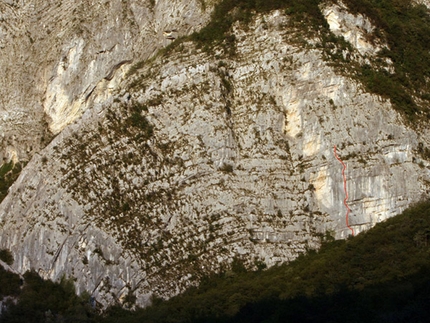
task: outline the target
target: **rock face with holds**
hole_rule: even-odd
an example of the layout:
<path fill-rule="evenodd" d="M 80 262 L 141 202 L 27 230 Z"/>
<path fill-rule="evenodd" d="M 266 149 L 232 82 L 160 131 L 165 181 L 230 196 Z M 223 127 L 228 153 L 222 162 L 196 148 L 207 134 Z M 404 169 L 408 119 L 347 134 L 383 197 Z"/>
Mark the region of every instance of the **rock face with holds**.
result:
<path fill-rule="evenodd" d="M 152 295 L 168 298 L 197 283 L 202 276 L 228 268 L 234 259 L 242 260 L 247 268 L 254 268 L 263 262 L 269 266 L 291 260 L 309 248 L 317 248 L 324 234 L 329 231 L 338 238 L 346 238 L 350 232 L 346 224 L 342 167 L 332 151 L 336 144 L 339 157 L 346 165 L 346 180 L 350 206 L 349 224 L 356 234 L 400 212 L 427 192 L 429 180 L 428 163 L 419 153 L 429 142 L 428 129 L 412 130 L 387 101 L 365 92 L 360 84 L 338 71 L 324 60 L 320 49 L 312 46 L 314 40 L 308 38 L 306 48 L 298 42 L 293 31 L 287 28 L 289 18 L 279 10 L 263 15 L 255 15 L 248 26 L 234 25 L 236 47 L 234 56 L 224 55 L 222 48 L 208 53 L 191 42 L 180 43 L 167 54 L 145 61 L 152 51 L 162 46 L 159 42 L 143 54 L 141 63 L 128 63 L 134 56 L 119 54 L 102 73 L 98 63 L 83 59 L 86 38 L 73 40 L 62 63 L 56 64 L 41 105 L 50 117 L 50 130 L 58 134 L 48 145 L 31 159 L 0 206 L 0 247 L 10 249 L 14 256 L 13 268 L 19 272 L 35 269 L 45 278 L 58 279 L 64 275 L 75 277 L 78 293 L 87 290 L 103 305 L 126 301 L 133 294 L 141 306 L 148 304 Z M 325 12 L 335 31 L 345 32 L 352 17 L 341 8 L 329 7 Z M 360 41 L 354 58 L 362 62 L 371 50 Z M 112 51 L 121 49 L 108 41 L 106 33 L 99 46 Z M 129 38 L 133 48 L 143 48 L 152 41 Z M 139 22 L 145 10 L 138 11 L 137 4 L 130 7 Z M 81 99 L 69 100 L 76 89 Z M 156 30 L 172 30 L 172 26 L 158 26 Z"/>

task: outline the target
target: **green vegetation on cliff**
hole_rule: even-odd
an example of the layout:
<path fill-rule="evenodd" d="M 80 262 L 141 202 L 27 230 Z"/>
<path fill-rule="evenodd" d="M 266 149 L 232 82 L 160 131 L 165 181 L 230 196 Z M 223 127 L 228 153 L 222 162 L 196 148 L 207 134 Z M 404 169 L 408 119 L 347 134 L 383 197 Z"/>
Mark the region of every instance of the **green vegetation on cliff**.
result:
<path fill-rule="evenodd" d="M 412 120 L 416 117 L 416 113 L 423 109 L 417 105 L 416 98 L 430 100 L 430 86 L 429 82 L 430 72 L 430 18 L 429 9 L 423 5 L 413 5 L 411 1 L 403 0 L 348 0 L 344 2 L 353 14 L 362 14 L 369 18 L 376 28 L 374 36 L 380 37 L 387 42 L 388 48 L 382 50 L 379 54 L 379 58 L 390 59 L 393 63 L 394 73 L 390 73 L 383 68 L 378 69 L 372 68 L 368 65 L 362 66 L 361 79 L 369 91 L 390 99 L 396 108 L 408 116 Z M 428 119 L 430 115 L 428 109 L 424 111 Z"/>
<path fill-rule="evenodd" d="M 11 161 L 7 163 L 4 163 L 0 168 L 0 202 L 5 198 L 8 192 L 9 187 L 12 185 L 19 175 L 22 169 L 22 167 L 21 163 L 14 164 L 14 163 L 15 162 Z"/>
<path fill-rule="evenodd" d="M 91 307 L 89 295 L 76 296 L 71 282 L 64 280 L 59 284 L 41 280 L 35 273 L 25 273 L 23 285 L 18 276 L 0 269 L 0 297 L 9 296 L 7 313 L 2 316 L 2 322 L 228 322 L 297 321 L 320 322 L 380 322 L 427 321 L 430 313 L 428 306 L 430 299 L 430 202 L 423 202 L 409 209 L 399 216 L 377 225 L 371 230 L 347 241 L 333 241 L 328 234 L 319 251 L 310 251 L 292 263 L 254 272 L 248 272 L 236 261 L 231 269 L 204 279 L 201 285 L 167 301 L 155 299 L 152 307 L 129 312 L 114 306 L 101 316 Z M 365 14 L 377 28 L 372 36 L 385 40 L 388 46 L 372 64 L 358 66 L 341 53 L 350 49 L 343 39 L 332 35 L 319 9 L 321 0 L 267 0 L 223 0 L 216 9 L 209 25 L 190 37 L 203 48 L 209 49 L 213 46 L 225 46 L 226 54 L 234 57 L 236 40 L 230 29 L 234 22 L 247 23 L 254 12 L 266 12 L 273 9 L 281 9 L 291 17 L 291 26 L 298 32 L 320 36 L 319 46 L 327 58 L 345 73 L 350 73 L 360 79 L 368 90 L 392 101 L 395 107 L 412 121 L 421 113 L 428 115 L 422 100 L 430 100 L 428 81 L 430 77 L 430 23 L 428 9 L 423 6 L 412 6 L 409 1 L 370 0 L 344 1 L 352 12 Z M 115 119 L 111 124 L 118 125 L 118 131 L 137 133 L 135 138 L 146 140 L 152 136 L 153 128 L 144 115 L 145 106 L 133 106 L 124 125 Z M 0 168 L 0 202 L 19 172 L 21 166 L 8 163 Z M 115 209 L 120 213 L 131 209 L 127 200 Z M 387 57 L 393 62 L 393 71 L 389 72 L 383 64 Z"/>
<path fill-rule="evenodd" d="M 0 300 L 3 300 L 7 309 L 0 317 L 0 322 L 19 323 L 24 322 L 28 323 L 53 322 L 92 322 L 97 315 L 91 306 L 89 294 L 85 294 L 77 297 L 72 280 L 63 279 L 58 283 L 43 280 L 36 272 L 28 272 L 24 274 L 22 282 L 19 276 L 3 270 L 0 265 Z M 4 296 L 9 296 L 6 300 Z"/>
<path fill-rule="evenodd" d="M 345 73 L 360 80 L 368 91 L 391 101 L 394 107 L 410 121 L 415 121 L 424 115 L 427 120 L 430 116 L 430 111 L 427 106 L 430 99 L 430 11 L 425 5 L 417 5 L 408 0 L 348 0 L 343 2 L 352 14 L 361 14 L 368 18 L 376 28 L 372 33 L 367 35 L 370 42 L 378 39 L 387 46 L 378 53 L 376 58 L 368 57 L 369 63 L 360 65 L 357 61 L 353 61 L 345 52 L 351 53 L 352 47 L 341 37 L 335 36 L 331 31 L 321 11 L 323 0 L 272 0 L 268 1 L 254 0 L 222 0 L 214 9 L 210 23 L 198 32 L 191 35 L 190 39 L 194 41 L 205 50 L 209 50 L 216 46 L 224 47 L 224 54 L 234 57 L 236 40 L 232 30 L 233 23 L 240 22 L 245 29 L 254 13 L 265 13 L 275 9 L 282 10 L 290 17 L 290 25 L 285 27 L 297 34 L 297 38 L 307 47 L 306 38 L 320 39 L 317 46 L 321 49 L 326 59 L 338 68 L 340 72 Z M 182 42 L 178 39 L 162 52 L 167 53 Z M 387 59 L 392 62 L 392 70 L 387 66 Z M 332 0 L 333 4 L 338 1 Z"/>
<path fill-rule="evenodd" d="M 370 230 L 346 241 L 332 241 L 328 235 L 320 251 L 311 251 L 289 264 L 272 268 L 265 271 L 247 272 L 236 266 L 233 270 L 207 279 L 197 288 L 192 288 L 185 293 L 166 302 L 156 301 L 153 307 L 135 312 L 135 316 L 118 321 L 118 309 L 112 312 L 115 318 L 108 316 L 104 322 L 283 322 L 403 322 L 408 321 L 421 322 L 426 321 L 430 311 L 427 305 L 430 300 L 430 201 L 418 204 L 396 217 L 379 224 Z"/>
<path fill-rule="evenodd" d="M 70 281 L 64 280 L 58 284 L 42 280 L 33 273 L 26 273 L 23 290 L 19 289 L 19 278 L 0 270 L 0 279 L 3 283 L 7 276 L 11 283 L 0 287 L 0 294 L 18 296 L 18 304 L 10 304 L 8 313 L 2 318 L 4 322 L 37 322 L 31 318 L 38 318 L 40 322 L 62 322 L 241 322 L 403 322 L 425 322 L 430 314 L 428 306 L 430 299 L 430 200 L 418 204 L 398 216 L 377 225 L 372 229 L 346 241 L 335 241 L 327 234 L 320 251 L 311 251 L 288 264 L 254 272 L 246 272 L 239 262 L 235 262 L 230 270 L 204 279 L 199 287 L 189 289 L 183 294 L 166 301 L 155 299 L 152 307 L 129 312 L 114 306 L 101 316 L 90 307 L 90 299 L 88 295 L 77 297 Z"/>

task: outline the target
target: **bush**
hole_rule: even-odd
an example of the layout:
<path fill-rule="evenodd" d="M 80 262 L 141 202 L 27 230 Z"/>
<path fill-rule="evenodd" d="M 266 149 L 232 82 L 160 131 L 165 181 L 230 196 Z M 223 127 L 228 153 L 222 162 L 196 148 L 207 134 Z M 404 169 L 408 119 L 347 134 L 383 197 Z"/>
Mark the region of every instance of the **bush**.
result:
<path fill-rule="evenodd" d="M 0 266 L 0 300 L 5 296 L 14 296 L 18 295 L 19 291 L 20 291 L 21 281 L 18 275 L 12 273 L 7 271 Z"/>
<path fill-rule="evenodd" d="M 4 261 L 6 264 L 11 265 L 12 265 L 14 260 L 12 255 L 10 251 L 7 249 L 1 249 L 0 252 L 0 260 Z"/>
<path fill-rule="evenodd" d="M 36 272 L 28 272 L 24 274 L 24 286 L 18 295 L 18 302 L 15 304 L 10 304 L 7 310 L 2 316 L 2 322 L 6 323 L 13 322 L 25 322 L 30 323 L 35 322 L 93 322 L 95 315 L 94 311 L 90 305 L 90 298 L 88 294 L 85 294 L 80 297 L 76 295 L 73 283 L 74 282 L 63 278 L 60 283 L 55 283 L 51 281 L 45 281 Z"/>
<path fill-rule="evenodd" d="M 218 169 L 220 170 L 227 173 L 232 173 L 233 171 L 234 170 L 232 165 L 231 164 L 223 163 L 223 165 Z"/>
<path fill-rule="evenodd" d="M 0 202 L 6 197 L 9 188 L 17 178 L 19 175 L 22 169 L 22 167 L 21 163 L 14 164 L 13 161 L 11 161 L 8 163 L 3 164 L 0 168 Z"/>
<path fill-rule="evenodd" d="M 149 139 L 153 134 L 153 127 L 146 118 L 146 117 L 142 115 L 143 114 L 137 112 L 133 112 L 131 116 L 128 118 L 127 123 L 136 128 L 140 130 L 140 137 L 143 139 Z"/>

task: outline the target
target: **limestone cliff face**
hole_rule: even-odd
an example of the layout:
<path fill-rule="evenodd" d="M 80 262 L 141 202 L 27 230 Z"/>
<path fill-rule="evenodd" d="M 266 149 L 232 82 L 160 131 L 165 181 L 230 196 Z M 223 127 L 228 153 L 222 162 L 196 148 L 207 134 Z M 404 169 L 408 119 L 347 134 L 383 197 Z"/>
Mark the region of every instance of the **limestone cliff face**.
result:
<path fill-rule="evenodd" d="M 176 36 L 187 34 L 199 28 L 208 18 L 199 1 L 70 1 L 53 2 L 36 0 L 28 1 L 14 1 L 0 1 L 0 66 L 3 74 L 0 80 L 0 128 L 2 139 L 0 154 L 1 159 L 28 160 L 35 153 L 45 146 L 48 140 L 81 115 L 93 100 L 103 100 L 115 86 L 116 71 L 120 66 L 131 63 L 137 56 L 141 59 L 146 58 L 171 41 L 162 36 L 165 29 L 177 29 Z M 101 81 L 104 87 L 99 89 Z"/>
<path fill-rule="evenodd" d="M 321 234 L 331 230 L 337 238 L 345 238 L 351 231 L 346 227 L 342 166 L 332 152 L 336 144 L 339 156 L 347 166 L 346 176 L 350 210 L 349 223 L 356 234 L 399 212 L 428 192 L 430 182 L 428 164 L 419 153 L 429 143 L 428 129 L 423 124 L 418 131 L 410 128 L 392 108 L 390 102 L 365 92 L 362 85 L 340 73 L 325 60 L 311 38 L 304 45 L 287 26 L 289 18 L 279 11 L 255 16 L 248 27 L 235 24 L 236 56 L 223 55 L 222 47 L 209 54 L 190 42 L 183 42 L 168 54 L 134 67 L 120 60 L 110 61 L 116 70 L 115 76 L 91 84 L 90 75 L 106 76 L 80 57 L 87 39 L 77 38 L 63 48 L 66 59 L 53 70 L 42 106 L 51 117 L 50 128 L 59 133 L 49 145 L 32 158 L 0 207 L 0 247 L 10 249 L 15 257 L 13 268 L 21 273 L 33 268 L 46 278 L 57 279 L 63 275 L 76 277 L 78 292 L 87 290 L 105 305 L 124 300 L 127 293 L 135 294 L 139 305 L 146 305 L 153 294 L 164 297 L 170 297 L 197 283 L 202 275 L 225 268 L 236 258 L 242 259 L 250 269 L 263 260 L 268 266 L 291 260 L 308 248 L 318 248 Z M 324 12 L 334 30 L 345 32 L 351 19 L 370 29 L 365 19 L 341 14 L 342 7 L 327 7 Z M 74 74 L 87 69 L 75 82 L 78 93 L 98 93 L 95 98 L 61 105 L 56 97 L 69 97 L 75 88 L 66 86 Z M 355 58 L 362 62 L 371 50 L 361 42 L 352 42 L 356 47 Z M 101 42 L 108 51 L 115 44 Z M 56 122 L 55 115 L 68 122 Z M 149 54 L 149 49 L 140 59 L 145 60 Z M 83 70 L 77 68 L 80 63 L 86 66 Z M 144 48 L 144 42 L 134 47 Z"/>

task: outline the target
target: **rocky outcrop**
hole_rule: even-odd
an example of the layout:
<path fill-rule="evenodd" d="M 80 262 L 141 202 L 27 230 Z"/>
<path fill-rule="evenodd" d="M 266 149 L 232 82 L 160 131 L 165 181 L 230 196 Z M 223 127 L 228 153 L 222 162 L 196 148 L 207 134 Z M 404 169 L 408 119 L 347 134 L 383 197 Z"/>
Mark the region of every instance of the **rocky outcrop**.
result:
<path fill-rule="evenodd" d="M 378 51 L 382 49 L 382 44 L 376 44 L 373 35 L 374 28 L 367 17 L 360 15 L 354 15 L 348 12 L 348 9 L 345 5 L 334 4 L 324 7 L 322 11 L 330 27 L 330 30 L 337 36 L 341 36 L 355 48 L 360 55 L 376 56 Z"/>
<path fill-rule="evenodd" d="M 338 155 L 347 166 L 346 176 L 351 212 L 349 222 L 356 234 L 399 212 L 429 192 L 428 163 L 420 154 L 428 144 L 427 130 L 424 126 L 418 131 L 411 129 L 392 108 L 390 102 L 365 92 L 361 84 L 337 72 L 335 67 L 323 60 L 322 52 L 310 41 L 298 42 L 295 32 L 287 27 L 289 18 L 279 11 L 264 15 L 257 15 L 246 29 L 238 23 L 234 27 L 236 46 L 234 58 L 225 54 L 221 46 L 212 53 L 203 51 L 190 42 L 182 42 L 169 52 L 146 62 L 147 53 L 142 54 L 142 62 L 134 66 L 119 60 L 113 74 L 93 86 L 97 99 L 91 99 L 77 115 L 82 115 L 58 134 L 46 148 L 32 158 L 0 207 L 0 247 L 11 249 L 15 259 L 13 268 L 20 272 L 35 268 L 45 278 L 56 279 L 65 274 L 76 278 L 78 292 L 87 290 L 105 305 L 118 301 L 122 303 L 130 292 L 136 296 L 138 305 L 147 305 L 152 295 L 170 297 L 197 283 L 203 275 L 228 268 L 233 259 L 241 259 L 249 269 L 262 261 L 269 266 L 292 259 L 309 248 L 318 248 L 321 235 L 331 231 L 337 238 L 346 238 L 350 231 L 346 226 L 342 166 L 334 157 L 333 146 L 337 146 Z M 78 39 L 66 52 L 67 68 L 58 65 L 48 87 L 56 94 L 73 74 L 82 43 Z M 75 116 L 73 105 L 67 108 L 71 116 Z"/>
<path fill-rule="evenodd" d="M 199 1 L 84 1 L 63 1 L 53 4 L 38 0 L 30 1 L 0 1 L 0 64 L 3 76 L 0 80 L 0 125 L 2 141 L 0 148 L 0 159 L 28 160 L 66 126 L 81 116 L 91 102 L 103 100 L 118 83 L 113 78 L 117 67 L 122 64 L 130 64 L 136 57 L 147 58 L 171 41 L 163 37 L 163 30 L 175 28 L 178 36 L 188 34 L 199 28 L 209 17 L 202 7 L 205 2 Z"/>
<path fill-rule="evenodd" d="M 415 1 L 415 3 L 424 5 L 428 8 L 430 9 L 430 1 L 428 0 L 419 0 Z"/>

